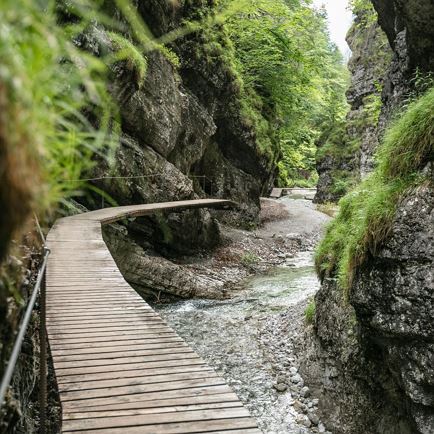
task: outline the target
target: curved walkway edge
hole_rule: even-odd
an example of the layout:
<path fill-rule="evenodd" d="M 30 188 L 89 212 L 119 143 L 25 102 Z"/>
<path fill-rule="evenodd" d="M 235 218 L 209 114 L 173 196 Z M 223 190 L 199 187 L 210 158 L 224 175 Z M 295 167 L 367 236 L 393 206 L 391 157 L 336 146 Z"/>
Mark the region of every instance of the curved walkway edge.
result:
<path fill-rule="evenodd" d="M 123 218 L 146 215 L 157 211 L 208 207 L 232 207 L 233 203 L 225 200 L 203 199 L 197 200 L 128 206 L 104 209 L 59 219 L 48 234 L 47 245 L 51 251 L 46 274 L 47 331 L 62 408 L 62 433 L 115 434 L 223 433 L 230 434 L 260 434 L 257 425 L 231 389 L 162 319 L 129 285 L 122 276 L 103 240 L 101 226 Z"/>

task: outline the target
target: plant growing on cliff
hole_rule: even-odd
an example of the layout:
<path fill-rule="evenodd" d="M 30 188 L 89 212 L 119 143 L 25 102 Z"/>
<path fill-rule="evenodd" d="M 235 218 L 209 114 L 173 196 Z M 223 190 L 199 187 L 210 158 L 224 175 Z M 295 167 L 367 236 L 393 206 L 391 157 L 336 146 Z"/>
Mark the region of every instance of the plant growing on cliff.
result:
<path fill-rule="evenodd" d="M 374 172 L 353 191 L 340 200 L 340 210 L 338 215 L 329 226 L 325 236 L 316 252 L 316 265 L 319 276 L 323 279 L 328 276 L 337 276 L 339 284 L 347 297 L 351 286 L 355 272 L 371 255 L 376 253 L 389 234 L 399 202 L 411 188 L 423 182 L 433 182 L 423 170 L 434 158 L 434 88 L 431 88 L 426 94 L 408 106 L 407 110 L 397 119 L 387 131 L 377 154 L 377 166 Z"/>
<path fill-rule="evenodd" d="M 113 60 L 116 62 L 126 62 L 135 72 L 136 78 L 139 88 L 142 86 L 147 70 L 147 59 L 133 43 L 118 33 L 111 31 L 106 33 L 107 34 L 112 43 L 115 54 Z"/>
<path fill-rule="evenodd" d="M 315 300 L 311 300 L 307 306 L 304 312 L 305 314 L 305 320 L 307 324 L 313 324 L 314 319 L 315 317 L 316 309 L 316 305 Z"/>

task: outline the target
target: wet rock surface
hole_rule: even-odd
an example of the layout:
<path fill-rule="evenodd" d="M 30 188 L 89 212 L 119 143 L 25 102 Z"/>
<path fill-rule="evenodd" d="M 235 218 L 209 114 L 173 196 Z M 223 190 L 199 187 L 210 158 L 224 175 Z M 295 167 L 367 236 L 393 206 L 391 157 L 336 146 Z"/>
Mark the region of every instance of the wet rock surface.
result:
<path fill-rule="evenodd" d="M 129 280 L 145 294 L 152 286 L 154 295 L 163 292 L 183 297 L 198 296 L 222 297 L 222 282 L 190 271 L 173 261 L 175 257 L 196 255 L 214 248 L 221 242 L 217 219 L 221 223 L 238 227 L 259 224 L 260 196 L 272 182 L 274 171 L 270 166 L 274 157 L 259 153 L 253 128 L 242 119 L 239 90 L 224 56 L 212 56 L 212 62 L 206 54 L 207 36 L 200 31 L 178 39 L 171 45 L 172 57 L 157 49 L 147 54 L 147 73 L 142 81 L 130 62 L 117 62 L 111 69 L 109 90 L 120 107 L 120 141 L 115 147 L 112 165 L 103 160 L 99 161 L 92 176 L 94 185 L 109 195 L 111 202 L 120 205 L 161 202 L 209 197 L 231 199 L 241 205 L 235 210 L 211 213 L 206 210 L 174 214 L 163 214 L 121 223 L 127 228 L 112 233 L 113 251 L 128 251 L 132 260 L 130 265 L 125 254 L 120 254 L 120 266 Z M 207 4 L 150 1 L 137 4 L 138 12 L 156 35 L 161 35 L 176 29 L 185 20 L 203 18 L 209 11 Z M 94 23 L 76 42 L 80 47 L 98 55 L 113 51 L 113 45 L 103 24 Z M 108 204 L 97 194 L 79 200 L 89 209 L 99 208 Z M 115 5 L 108 5 L 112 13 L 116 14 Z M 139 284 L 139 280 L 150 282 L 145 286 Z M 179 65 L 174 65 L 173 58 L 179 59 Z M 164 276 L 164 267 L 170 271 Z"/>

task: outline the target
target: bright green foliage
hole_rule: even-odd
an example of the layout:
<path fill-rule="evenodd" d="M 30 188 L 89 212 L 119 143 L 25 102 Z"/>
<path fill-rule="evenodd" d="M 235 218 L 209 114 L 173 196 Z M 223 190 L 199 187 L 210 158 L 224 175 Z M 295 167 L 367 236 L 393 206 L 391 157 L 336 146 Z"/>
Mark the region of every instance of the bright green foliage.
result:
<path fill-rule="evenodd" d="M 131 68 L 134 69 L 136 76 L 136 82 L 141 86 L 145 77 L 147 69 L 147 59 L 133 43 L 128 40 L 123 36 L 115 32 L 108 32 L 108 36 L 112 43 L 115 52 L 114 61 L 123 61 L 130 65 Z"/>
<path fill-rule="evenodd" d="M 314 319 L 315 317 L 316 309 L 316 305 L 314 300 L 311 300 L 306 308 L 304 312 L 305 314 L 305 319 L 307 324 L 313 324 Z"/>
<path fill-rule="evenodd" d="M 11 147 L 21 145 L 23 155 L 31 155 L 35 162 L 40 162 L 44 188 L 36 192 L 38 208 L 44 210 L 68 196 L 76 193 L 82 184 L 68 180 L 80 178 L 82 173 L 92 167 L 92 156 L 101 152 L 109 142 L 107 135 L 109 119 L 113 117 L 114 108 L 106 92 L 103 78 L 106 68 L 102 62 L 91 56 L 79 52 L 66 35 L 65 30 L 57 24 L 52 2 L 36 2 L 32 0 L 5 0 L 0 9 L 0 56 L 2 63 L 0 70 L 0 83 L 6 87 L 6 127 L 10 129 L 5 134 Z M 83 107 L 93 107 L 94 114 L 99 120 L 99 127 L 97 131 L 82 114 Z"/>
<path fill-rule="evenodd" d="M 240 258 L 240 263 L 247 267 L 251 267 L 258 263 L 260 260 L 260 258 L 255 254 L 251 252 L 245 252 Z"/>
<path fill-rule="evenodd" d="M 355 270 L 372 254 L 376 252 L 388 235 L 400 200 L 410 188 L 426 181 L 426 175 L 422 175 L 421 171 L 434 157 L 434 87 L 418 100 L 413 102 L 403 114 L 387 131 L 377 156 L 378 164 L 374 172 L 354 191 L 345 196 L 340 202 L 340 210 L 338 215 L 328 228 L 326 235 L 316 252 L 316 264 L 319 275 L 323 278 L 327 276 L 337 276 L 341 287 L 347 295 L 352 283 Z"/>
<path fill-rule="evenodd" d="M 349 5 L 354 14 L 358 16 L 359 20 L 356 26 L 361 27 L 367 28 L 376 23 L 377 21 L 377 17 L 371 0 L 350 0 Z"/>
<path fill-rule="evenodd" d="M 2 132 L 7 139 L 5 146 L 9 149 L 19 149 L 23 159 L 27 159 L 32 162 L 32 176 L 36 177 L 37 171 L 41 172 L 41 186 L 35 186 L 30 193 L 35 197 L 33 209 L 43 212 L 57 209 L 57 205 L 69 197 L 79 195 L 90 189 L 102 195 L 106 194 L 81 180 L 95 165 L 95 157 L 108 158 L 113 144 L 118 142 L 116 131 L 120 127 L 116 117 L 118 111 L 107 90 L 109 66 L 118 61 L 126 62 L 136 74 L 138 86 L 144 81 L 147 67 L 146 53 L 158 49 L 176 66 L 180 63 L 175 54 L 160 41 L 156 41 L 131 4 L 129 0 L 115 0 L 115 4 L 123 16 L 110 17 L 104 12 L 105 2 L 97 0 L 74 0 L 66 2 L 57 2 L 49 0 L 4 0 L 0 7 L 0 89 L 6 88 L 2 122 L 8 130 Z M 74 43 L 84 34 L 91 35 L 96 28 L 98 22 L 98 32 L 104 27 L 114 50 L 105 54 L 103 49 L 98 57 L 77 47 Z M 61 16 L 75 17 L 63 26 Z M 165 39 L 164 43 L 173 40 L 174 35 Z"/>
<path fill-rule="evenodd" d="M 266 0 L 254 1 L 245 1 L 242 12 L 227 20 L 226 29 L 235 48 L 235 69 L 242 79 L 243 91 L 241 95 L 244 115 L 259 132 L 258 136 L 259 146 L 263 152 L 271 148 L 272 152 L 279 150 L 282 154 L 279 166 L 281 185 L 288 185 L 301 178 L 314 182 L 315 162 L 315 142 L 323 128 L 330 126 L 344 117 L 346 112 L 345 89 L 347 85 L 347 74 L 341 57 L 336 47 L 331 44 L 327 32 L 325 15 L 312 9 L 309 4 L 296 0 L 289 2 L 282 0 L 272 1 Z"/>

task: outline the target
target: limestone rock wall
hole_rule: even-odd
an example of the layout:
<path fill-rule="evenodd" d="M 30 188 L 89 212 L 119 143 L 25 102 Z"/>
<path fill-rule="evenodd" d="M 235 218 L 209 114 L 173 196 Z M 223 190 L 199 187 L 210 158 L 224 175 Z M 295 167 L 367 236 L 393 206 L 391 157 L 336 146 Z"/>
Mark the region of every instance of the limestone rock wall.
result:
<path fill-rule="evenodd" d="M 208 46 L 210 35 L 202 30 L 175 40 L 169 47 L 180 61 L 176 67 L 166 53 L 156 50 L 147 55 L 147 73 L 143 83 L 137 83 L 135 71 L 126 63 L 117 64 L 113 69 L 110 91 L 119 103 L 122 135 L 115 154 L 115 164 L 110 168 L 103 160 L 95 170 L 94 177 L 115 177 L 95 182 L 96 187 L 106 192 L 120 205 L 193 199 L 199 197 L 228 198 L 240 204 L 238 211 L 224 212 L 211 212 L 200 210 L 155 216 L 128 223 L 124 241 L 114 239 L 116 248 L 112 249 L 115 258 L 124 264 L 128 241 L 135 247 L 131 257 L 131 267 L 124 266 L 125 275 L 136 287 L 149 288 L 154 281 L 156 290 L 184 296 L 207 294 L 206 285 L 195 282 L 192 275 L 186 284 L 187 273 L 170 261 L 173 256 L 187 254 L 203 249 L 211 249 L 219 243 L 219 229 L 216 218 L 225 223 L 247 226 L 258 221 L 260 193 L 272 183 L 271 162 L 257 151 L 255 131 L 242 119 L 238 85 L 231 68 L 218 50 L 210 54 Z M 154 1 L 138 2 L 137 9 L 156 37 L 178 28 L 184 20 L 198 20 L 203 14 L 212 13 L 213 2 L 195 0 L 182 3 L 171 1 Z M 110 48 L 110 41 L 101 25 L 83 37 L 81 43 L 83 47 L 97 54 Z M 161 255 L 166 259 L 160 258 L 180 281 L 178 286 L 165 280 L 163 263 L 156 258 Z M 225 42 L 219 27 L 212 28 L 213 43 L 224 47 Z M 101 207 L 101 199 L 95 196 L 95 202 L 83 201 L 87 208 Z M 212 288 L 207 293 L 218 295 Z"/>
<path fill-rule="evenodd" d="M 313 331 L 307 333 L 303 370 L 318 394 L 323 397 L 324 411 L 323 419 L 328 420 L 328 428 L 336 433 L 367 434 L 434 434 L 434 274 L 434 200 L 433 169 L 431 161 L 422 171 L 425 180 L 401 198 L 389 236 L 367 259 L 356 275 L 346 301 L 335 279 L 325 279 L 316 297 L 317 311 Z M 379 124 L 380 129 L 385 127 L 393 114 L 404 104 L 413 90 L 412 78 L 417 69 L 424 73 L 433 72 L 434 22 L 434 3 L 427 1 L 373 0 L 375 7 L 379 14 L 379 22 L 387 35 L 394 54 L 384 83 Z"/>
<path fill-rule="evenodd" d="M 388 43 L 386 35 L 377 22 L 376 12 L 371 8 L 360 8 L 355 10 L 355 20 L 347 35 L 347 41 L 352 53 L 348 65 L 351 75 L 351 82 L 347 94 L 347 100 L 350 106 L 344 129 L 333 133 L 334 137 L 327 139 L 333 144 L 323 151 L 320 144 L 317 161 L 317 169 L 319 177 L 315 202 L 319 203 L 330 202 L 337 202 L 351 186 L 369 173 L 373 167 L 373 156 L 378 146 L 382 130 L 380 123 L 381 96 L 384 86 L 388 69 L 392 58 L 392 51 Z"/>

